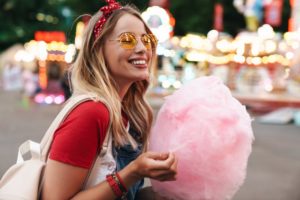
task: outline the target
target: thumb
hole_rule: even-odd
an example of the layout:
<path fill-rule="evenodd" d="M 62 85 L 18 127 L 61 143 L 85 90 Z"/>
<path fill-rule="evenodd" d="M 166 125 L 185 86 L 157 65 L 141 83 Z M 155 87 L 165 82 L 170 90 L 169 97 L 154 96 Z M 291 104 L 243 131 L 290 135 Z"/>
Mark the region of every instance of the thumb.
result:
<path fill-rule="evenodd" d="M 169 156 L 169 152 L 147 152 L 147 156 L 152 159 L 157 160 L 166 160 Z"/>

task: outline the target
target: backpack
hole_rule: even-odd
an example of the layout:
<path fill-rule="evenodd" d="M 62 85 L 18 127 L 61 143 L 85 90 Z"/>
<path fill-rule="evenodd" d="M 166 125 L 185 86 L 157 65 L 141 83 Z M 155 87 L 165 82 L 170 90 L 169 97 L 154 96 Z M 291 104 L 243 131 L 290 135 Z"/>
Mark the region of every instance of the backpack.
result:
<path fill-rule="evenodd" d="M 66 104 L 62 110 L 61 110 L 48 129 L 42 140 L 40 144 L 29 140 L 24 142 L 19 148 L 17 160 L 17 163 L 10 167 L 5 173 L 0 181 L 0 200 L 37 200 L 39 197 L 41 188 L 40 186 L 43 179 L 43 173 L 52 141 L 54 132 L 64 120 L 68 115 L 76 106 L 85 101 L 91 100 L 90 96 L 86 95 L 78 95 L 80 96 L 71 97 Z M 31 158 L 26 161 L 23 157 L 29 153 L 31 154 Z"/>

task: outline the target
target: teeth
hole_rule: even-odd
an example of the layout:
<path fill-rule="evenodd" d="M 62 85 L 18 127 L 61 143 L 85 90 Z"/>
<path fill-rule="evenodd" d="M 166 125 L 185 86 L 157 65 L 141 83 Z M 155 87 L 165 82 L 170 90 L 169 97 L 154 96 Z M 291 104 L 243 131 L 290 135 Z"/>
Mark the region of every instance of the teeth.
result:
<path fill-rule="evenodd" d="M 137 65 L 146 64 L 146 61 L 144 60 L 135 60 L 130 63 Z"/>

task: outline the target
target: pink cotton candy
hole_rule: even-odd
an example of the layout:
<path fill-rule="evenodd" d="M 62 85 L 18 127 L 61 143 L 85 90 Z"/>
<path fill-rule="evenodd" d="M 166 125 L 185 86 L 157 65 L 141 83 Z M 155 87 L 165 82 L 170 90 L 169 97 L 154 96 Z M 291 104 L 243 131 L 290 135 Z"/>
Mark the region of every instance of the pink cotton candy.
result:
<path fill-rule="evenodd" d="M 194 80 L 185 85 L 170 96 L 167 97 L 165 102 L 158 114 L 156 122 L 152 130 L 150 141 L 150 151 L 166 152 L 170 151 L 175 153 L 178 160 L 178 173 L 176 181 L 162 182 L 151 180 L 154 191 L 170 199 L 183 200 L 218 200 L 231 199 L 242 184 L 245 178 L 248 158 L 251 152 L 252 142 L 254 138 L 252 130 L 250 117 L 246 110 L 231 94 L 230 90 L 216 77 L 203 77 Z"/>

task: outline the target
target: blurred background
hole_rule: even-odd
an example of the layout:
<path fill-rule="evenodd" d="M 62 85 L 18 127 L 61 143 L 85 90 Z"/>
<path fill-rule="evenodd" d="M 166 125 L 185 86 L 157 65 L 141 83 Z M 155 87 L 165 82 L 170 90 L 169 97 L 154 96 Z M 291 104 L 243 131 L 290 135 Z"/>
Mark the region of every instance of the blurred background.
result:
<path fill-rule="evenodd" d="M 159 40 L 157 51 L 158 57 L 152 68 L 153 78 L 147 97 L 156 115 L 164 101 L 164 97 L 177 90 L 183 84 L 198 77 L 211 75 L 217 76 L 231 89 L 233 96 L 246 106 L 253 119 L 253 127 L 255 138 L 252 153 L 249 160 L 248 171 L 245 183 L 234 198 L 236 200 L 299 200 L 300 166 L 300 0 L 188 0 L 129 0 L 120 2 L 136 5 L 142 12 L 145 20 Z M 64 102 L 71 94 L 67 71 L 80 50 L 83 30 L 89 19 L 88 14 L 93 14 L 104 4 L 104 0 L 50 0 L 46 1 L 40 0 L 0 0 L 0 7 L 0 121 L 0 176 L 16 161 L 18 146 L 27 139 L 39 141 Z"/>

